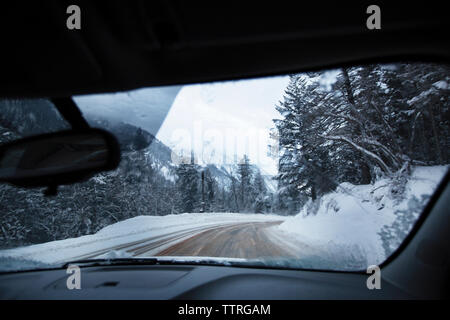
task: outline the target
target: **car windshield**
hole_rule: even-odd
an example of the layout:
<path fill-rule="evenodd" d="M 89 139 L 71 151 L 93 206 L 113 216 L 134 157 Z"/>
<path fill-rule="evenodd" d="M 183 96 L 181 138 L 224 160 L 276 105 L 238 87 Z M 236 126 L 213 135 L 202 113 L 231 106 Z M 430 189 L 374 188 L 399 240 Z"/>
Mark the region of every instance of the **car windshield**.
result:
<path fill-rule="evenodd" d="M 449 66 L 428 63 L 395 63 L 366 65 L 246 80 L 138 89 L 127 92 L 74 96 L 74 100 L 91 126 L 108 130 L 116 136 L 121 146 L 121 162 L 117 169 L 95 175 L 87 181 L 59 187 L 57 196 L 44 196 L 41 189 L 26 189 L 0 183 L 0 270 L 31 269 L 57 265 L 76 260 L 156 257 L 181 263 L 231 263 L 272 267 L 359 271 L 384 262 L 403 242 L 447 171 L 450 159 L 449 120 Z M 48 99 L 2 99 L 0 103 L 0 143 L 46 132 L 70 128 Z"/>

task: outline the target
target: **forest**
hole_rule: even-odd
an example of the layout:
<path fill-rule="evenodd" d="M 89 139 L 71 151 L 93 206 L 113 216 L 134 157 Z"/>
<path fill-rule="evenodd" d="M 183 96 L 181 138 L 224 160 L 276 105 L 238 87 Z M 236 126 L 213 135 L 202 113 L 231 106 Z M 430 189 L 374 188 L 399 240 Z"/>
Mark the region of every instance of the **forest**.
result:
<path fill-rule="evenodd" d="M 427 166 L 448 164 L 450 155 L 449 124 L 449 89 L 450 75 L 448 66 L 416 63 L 400 63 L 391 65 L 369 65 L 335 70 L 334 84 L 323 83 L 324 72 L 290 75 L 290 82 L 282 100 L 277 107 L 282 118 L 274 120 L 277 129 L 275 133 L 280 145 L 278 183 L 279 210 L 287 210 L 292 213 L 297 213 L 308 199 L 314 200 L 333 190 L 342 182 L 348 182 L 356 185 L 369 184 L 382 177 L 392 178 L 391 191 L 401 197 L 404 185 L 412 166 L 417 165 Z"/>

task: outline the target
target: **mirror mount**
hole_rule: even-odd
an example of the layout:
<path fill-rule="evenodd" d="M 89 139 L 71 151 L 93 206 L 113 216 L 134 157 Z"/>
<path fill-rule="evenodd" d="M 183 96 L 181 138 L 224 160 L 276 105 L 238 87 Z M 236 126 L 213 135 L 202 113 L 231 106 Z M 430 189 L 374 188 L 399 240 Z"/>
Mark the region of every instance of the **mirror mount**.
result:
<path fill-rule="evenodd" d="M 89 125 L 83 116 L 80 110 L 71 97 L 65 97 L 61 98 L 56 98 L 50 99 L 55 106 L 58 111 L 62 116 L 71 126 L 73 130 L 81 130 L 88 129 Z M 53 184 L 48 186 L 43 192 L 44 196 L 57 196 L 58 185 Z"/>
<path fill-rule="evenodd" d="M 27 188 L 36 187 L 47 187 L 43 194 L 48 196 L 57 195 L 57 186 L 80 182 L 88 179 L 98 172 L 116 169 L 120 161 L 120 149 L 117 139 L 110 133 L 101 129 L 88 128 L 88 129 L 69 130 L 29 137 L 8 143 L 0 146 L 0 181 Z"/>
<path fill-rule="evenodd" d="M 55 98 L 51 99 L 52 103 L 54 104 L 58 111 L 62 116 L 71 126 L 73 130 L 82 130 L 87 129 L 90 127 L 88 123 L 83 116 L 80 110 L 71 97 L 65 97 L 61 98 Z"/>
<path fill-rule="evenodd" d="M 56 185 L 49 185 L 43 192 L 43 194 L 45 197 L 56 196 L 58 192 L 58 186 Z"/>

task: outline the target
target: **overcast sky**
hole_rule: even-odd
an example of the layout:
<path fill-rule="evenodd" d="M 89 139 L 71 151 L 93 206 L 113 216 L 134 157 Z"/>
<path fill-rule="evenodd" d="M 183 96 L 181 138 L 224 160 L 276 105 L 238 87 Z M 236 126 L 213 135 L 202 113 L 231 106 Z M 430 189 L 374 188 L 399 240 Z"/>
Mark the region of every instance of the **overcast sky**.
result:
<path fill-rule="evenodd" d="M 189 156 L 192 148 L 200 164 L 213 163 L 219 164 L 240 161 L 245 153 L 249 156 L 251 163 L 256 164 L 268 174 L 276 174 L 276 160 L 268 156 L 268 145 L 272 143 L 269 137 L 270 128 L 274 127 L 273 118 L 280 118 L 275 106 L 282 98 L 287 85 L 289 78 L 285 76 L 250 80 L 245 80 L 193 85 L 184 86 L 177 95 L 167 116 L 156 137 L 170 147 L 179 155 Z"/>
<path fill-rule="evenodd" d="M 269 137 L 269 130 L 274 127 L 272 119 L 280 117 L 274 107 L 282 97 L 288 83 L 288 76 L 248 80 L 232 81 L 193 85 L 138 89 L 128 92 L 80 96 L 74 98 L 85 115 L 98 115 L 112 120 L 123 121 L 144 128 L 174 150 L 177 155 L 189 156 L 192 149 L 200 164 L 214 163 L 219 165 L 225 163 L 229 164 L 241 160 L 245 153 L 249 156 L 251 163 L 258 165 L 266 174 L 276 174 L 276 160 L 268 156 L 268 145 L 273 144 Z"/>

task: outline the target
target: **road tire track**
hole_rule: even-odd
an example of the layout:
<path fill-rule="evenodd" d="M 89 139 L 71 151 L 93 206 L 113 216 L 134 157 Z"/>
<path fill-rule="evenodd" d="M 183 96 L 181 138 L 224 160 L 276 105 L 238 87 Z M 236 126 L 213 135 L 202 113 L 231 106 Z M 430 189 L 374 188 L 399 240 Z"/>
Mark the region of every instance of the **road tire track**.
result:
<path fill-rule="evenodd" d="M 123 250 L 129 253 L 133 256 L 140 256 L 150 251 L 185 238 L 192 236 L 205 231 L 211 231 L 225 227 L 239 225 L 243 223 L 227 223 L 226 225 L 222 224 L 218 224 L 214 225 L 197 227 L 176 231 L 161 235 L 146 238 L 135 241 L 109 247 L 101 249 L 71 258 L 70 260 L 76 260 L 93 259 L 114 250 Z"/>
<path fill-rule="evenodd" d="M 284 257 L 282 258 L 296 257 L 273 241 L 265 230 L 270 227 L 280 224 L 283 221 L 274 221 L 272 222 L 264 222 L 242 223 L 230 226 L 224 226 L 211 230 L 206 230 L 177 243 L 155 254 L 155 256 L 198 256 L 215 257 L 238 258 L 252 259 L 263 258 L 271 258 Z"/>

